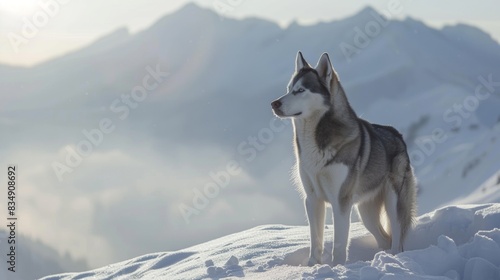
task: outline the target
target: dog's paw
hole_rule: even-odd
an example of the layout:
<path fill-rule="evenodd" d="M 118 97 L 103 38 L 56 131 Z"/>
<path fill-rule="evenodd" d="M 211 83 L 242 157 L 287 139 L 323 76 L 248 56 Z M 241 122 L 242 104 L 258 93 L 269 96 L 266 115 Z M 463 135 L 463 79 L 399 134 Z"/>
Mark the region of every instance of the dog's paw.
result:
<path fill-rule="evenodd" d="M 333 255 L 332 264 L 333 266 L 340 265 L 345 265 L 346 261 L 346 254 L 344 253 L 337 253 L 336 255 L 334 251 Z"/>
<path fill-rule="evenodd" d="M 316 259 L 317 258 L 311 257 L 310 257 L 308 261 L 308 266 L 313 266 L 317 264 L 321 264 L 321 261 Z"/>
<path fill-rule="evenodd" d="M 332 267 L 334 267 L 338 265 L 343 265 L 341 266 L 345 265 L 345 260 L 341 260 L 333 259 L 332 262 Z"/>

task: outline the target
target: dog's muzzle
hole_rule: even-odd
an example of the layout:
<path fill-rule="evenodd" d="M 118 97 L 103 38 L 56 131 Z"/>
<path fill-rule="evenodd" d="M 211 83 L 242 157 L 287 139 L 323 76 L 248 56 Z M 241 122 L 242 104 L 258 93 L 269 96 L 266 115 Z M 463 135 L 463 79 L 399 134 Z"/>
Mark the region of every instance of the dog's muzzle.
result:
<path fill-rule="evenodd" d="M 275 114 L 279 116 L 283 116 L 284 115 L 281 109 L 282 104 L 280 100 L 276 100 L 271 103 L 271 105 L 273 110 Z"/>

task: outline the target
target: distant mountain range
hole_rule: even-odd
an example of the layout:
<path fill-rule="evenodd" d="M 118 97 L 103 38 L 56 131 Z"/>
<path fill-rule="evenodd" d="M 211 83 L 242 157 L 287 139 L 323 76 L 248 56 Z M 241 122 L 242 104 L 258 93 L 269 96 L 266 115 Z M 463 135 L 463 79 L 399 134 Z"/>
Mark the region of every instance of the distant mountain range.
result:
<path fill-rule="evenodd" d="M 251 220 L 252 225 L 279 223 L 284 209 L 291 212 L 281 219 L 283 223 L 303 223 L 303 211 L 298 196 L 290 186 L 288 171 L 293 162 L 290 126 L 281 134 L 277 134 L 255 161 L 247 162 L 238 151 L 239 145 L 266 127 L 273 118 L 269 102 L 285 93 L 287 83 L 292 73 L 295 54 L 300 49 L 310 63 L 315 64 L 322 52 L 329 52 L 346 90 L 349 100 L 358 114 L 369 121 L 393 125 L 406 137 L 419 181 L 419 200 L 420 214 L 470 192 L 500 169 L 500 86 L 486 85 L 488 80 L 500 81 L 500 45 L 487 34 L 474 27 L 461 24 L 436 30 L 415 19 L 388 20 L 385 26 L 379 23 L 377 32 L 369 28 L 383 16 L 369 7 L 348 18 L 306 26 L 295 24 L 282 28 L 274 22 L 253 18 L 240 20 L 222 18 L 213 11 L 189 4 L 174 13 L 165 16 L 147 29 L 132 35 L 125 29 L 120 29 L 80 50 L 30 68 L 0 66 L 0 84 L 2 88 L 0 127 L 14 136 L 6 140 L 0 155 L 8 156 L 17 150 L 31 148 L 54 154 L 54 160 L 62 160 L 58 153 L 67 145 L 76 144 L 82 137 L 81 130 L 94 128 L 102 118 L 111 118 L 118 128 L 97 151 L 128 151 L 147 170 L 148 160 L 144 154 L 146 149 L 174 166 L 189 169 L 197 182 L 168 180 L 155 182 L 178 192 L 169 196 L 168 204 L 190 203 L 192 196 L 191 190 L 210 178 L 207 174 L 211 170 L 216 170 L 230 159 L 235 159 L 243 165 L 245 179 L 233 181 L 223 194 L 237 199 L 238 203 L 229 203 L 225 207 Z M 110 107 L 143 81 L 148 67 L 168 72 L 168 77 L 147 95 L 123 122 Z M 241 219 L 218 228 L 211 215 L 201 214 L 197 219 L 209 227 L 209 235 L 215 236 L 250 227 Z M 237 208 L 242 205 L 253 205 L 256 196 L 265 196 L 281 206 L 254 214 Z M 171 236 L 182 236 L 188 227 L 183 223 L 181 215 L 177 211 L 171 220 L 164 221 Z M 74 171 L 79 185 L 92 185 L 93 175 L 81 170 Z M 119 186 L 125 192 L 136 182 L 116 183 L 114 177 L 108 175 L 106 183 Z M 190 242 L 194 243 L 209 240 L 211 236 L 191 236 Z M 50 170 L 50 162 L 26 162 L 27 169 L 41 163 Z M 163 246 L 181 248 L 192 244 L 183 241 Z M 116 174 L 116 166 L 106 166 L 99 172 Z M 139 252 L 127 251 L 123 257 L 134 257 Z M 150 241 L 160 242 L 162 238 L 154 236 Z M 475 93 L 480 84 L 482 96 Z M 346 46 L 350 46 L 354 52 L 346 52 Z M 156 248 L 150 244 L 142 249 Z"/>
<path fill-rule="evenodd" d="M 17 236 L 16 240 L 16 244 L 7 244 L 7 233 L 0 229 L 0 252 L 4 256 L 11 252 L 7 249 L 12 245 L 16 246 L 16 256 L 15 273 L 6 269 L 12 265 L 4 261 L 0 263 L 0 275 L 1 279 L 15 280 L 36 279 L 50 274 L 71 271 L 79 271 L 88 269 L 87 263 L 83 260 L 76 260 L 68 255 L 61 255 L 52 248 L 48 246 L 39 240 L 34 240 L 25 236 Z"/>

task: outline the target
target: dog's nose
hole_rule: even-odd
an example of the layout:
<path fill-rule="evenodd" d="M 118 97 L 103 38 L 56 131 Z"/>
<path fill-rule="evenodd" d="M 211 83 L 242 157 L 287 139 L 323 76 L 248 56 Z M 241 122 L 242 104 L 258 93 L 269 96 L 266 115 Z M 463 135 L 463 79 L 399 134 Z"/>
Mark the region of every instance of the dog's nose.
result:
<path fill-rule="evenodd" d="M 279 109 L 282 105 L 281 101 L 277 100 L 275 102 L 274 100 L 271 104 L 272 108 L 275 109 Z"/>

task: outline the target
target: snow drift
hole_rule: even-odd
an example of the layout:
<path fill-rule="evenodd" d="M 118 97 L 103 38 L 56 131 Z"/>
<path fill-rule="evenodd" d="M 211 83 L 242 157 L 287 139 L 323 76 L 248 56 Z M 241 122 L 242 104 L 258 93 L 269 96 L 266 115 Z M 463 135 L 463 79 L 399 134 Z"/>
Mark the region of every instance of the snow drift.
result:
<path fill-rule="evenodd" d="M 308 228 L 304 226 L 269 225 L 261 226 L 178 251 L 149 254 L 88 272 L 63 274 L 42 278 L 46 280 L 93 279 L 218 279 L 228 277 L 256 279 L 377 279 L 462 279 L 467 280 L 500 279 L 500 204 L 489 204 L 448 206 L 420 216 L 414 230 L 409 234 L 405 247 L 407 251 L 394 255 L 379 250 L 374 239 L 360 223 L 353 223 L 351 230 L 351 243 L 349 247 L 349 262 L 344 266 L 317 265 L 313 267 L 304 266 L 308 256 Z M 327 225 L 324 259 L 331 257 L 332 239 L 332 228 Z"/>

